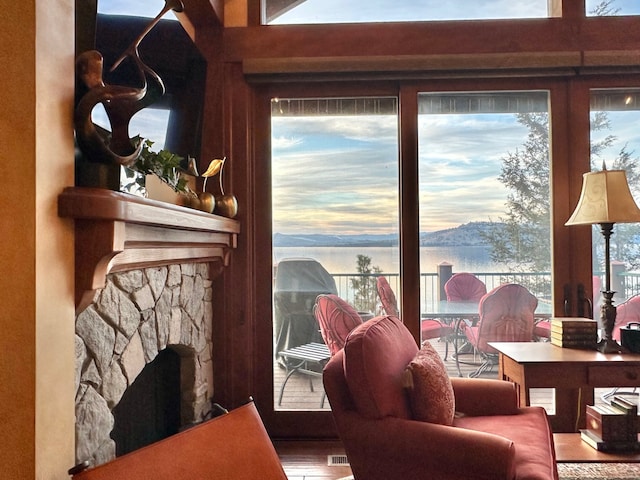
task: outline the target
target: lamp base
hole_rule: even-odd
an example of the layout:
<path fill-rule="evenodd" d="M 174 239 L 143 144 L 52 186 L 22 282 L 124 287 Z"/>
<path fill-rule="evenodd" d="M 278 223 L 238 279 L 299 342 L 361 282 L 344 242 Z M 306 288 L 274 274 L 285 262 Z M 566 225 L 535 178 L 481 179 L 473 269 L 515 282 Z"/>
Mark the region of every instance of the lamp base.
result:
<path fill-rule="evenodd" d="M 621 353 L 623 350 L 622 346 L 617 343 L 614 339 L 608 338 L 610 339 L 604 339 L 600 341 L 597 345 L 596 349 L 602 353 Z"/>

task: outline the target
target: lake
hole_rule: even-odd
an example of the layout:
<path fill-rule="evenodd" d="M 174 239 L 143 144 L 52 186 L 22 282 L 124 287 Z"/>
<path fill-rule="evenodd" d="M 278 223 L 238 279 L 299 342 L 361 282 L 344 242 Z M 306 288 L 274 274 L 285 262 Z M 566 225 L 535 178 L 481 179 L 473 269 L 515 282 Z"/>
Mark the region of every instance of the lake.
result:
<path fill-rule="evenodd" d="M 307 257 L 315 259 L 322 264 L 327 271 L 333 274 L 346 273 L 357 273 L 357 254 L 365 255 L 371 258 L 371 266 L 380 267 L 383 273 L 399 273 L 399 247 L 274 247 L 274 258 L 276 263 L 284 258 L 293 257 Z M 493 263 L 490 258 L 489 247 L 483 246 L 459 246 L 455 247 L 420 247 L 420 259 L 421 273 L 436 273 L 438 265 L 444 262 L 453 265 L 453 272 L 467 271 L 476 273 L 481 272 L 504 272 L 508 271 L 507 267 Z"/>

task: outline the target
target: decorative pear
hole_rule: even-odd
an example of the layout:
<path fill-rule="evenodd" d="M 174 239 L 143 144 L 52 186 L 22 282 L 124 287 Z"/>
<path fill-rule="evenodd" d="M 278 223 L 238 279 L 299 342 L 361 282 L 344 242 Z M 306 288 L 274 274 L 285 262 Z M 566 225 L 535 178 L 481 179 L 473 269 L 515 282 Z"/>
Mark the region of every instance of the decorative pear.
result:
<path fill-rule="evenodd" d="M 213 209 L 213 213 L 230 218 L 234 218 L 237 214 L 238 210 L 238 205 L 236 197 L 232 195 L 224 193 L 223 180 L 223 169 L 226 157 L 222 159 L 216 159 L 212 160 L 207 169 L 202 175 L 205 179 L 203 183 L 203 190 L 206 190 L 206 183 L 208 178 L 217 175 L 219 176 L 219 184 L 220 194 L 215 195 L 215 208 Z"/>

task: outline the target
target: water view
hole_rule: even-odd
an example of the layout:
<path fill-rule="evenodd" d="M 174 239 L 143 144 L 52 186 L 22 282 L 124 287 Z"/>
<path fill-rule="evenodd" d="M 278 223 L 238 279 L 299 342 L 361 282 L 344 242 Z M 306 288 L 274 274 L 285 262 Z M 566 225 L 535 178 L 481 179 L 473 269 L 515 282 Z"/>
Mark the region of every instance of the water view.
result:
<path fill-rule="evenodd" d="M 398 247 L 274 247 L 274 264 L 288 257 L 306 257 L 315 259 L 323 265 L 326 270 L 333 274 L 357 273 L 356 264 L 357 255 L 365 255 L 371 258 L 371 265 L 379 267 L 385 274 L 399 274 L 399 251 Z M 475 272 L 504 272 L 508 271 L 505 266 L 493 263 L 490 258 L 490 248 L 486 246 L 447 246 L 443 247 L 421 247 L 420 259 L 421 263 L 421 273 L 436 273 L 438 265 L 444 262 L 451 264 L 454 272 L 466 271 Z"/>

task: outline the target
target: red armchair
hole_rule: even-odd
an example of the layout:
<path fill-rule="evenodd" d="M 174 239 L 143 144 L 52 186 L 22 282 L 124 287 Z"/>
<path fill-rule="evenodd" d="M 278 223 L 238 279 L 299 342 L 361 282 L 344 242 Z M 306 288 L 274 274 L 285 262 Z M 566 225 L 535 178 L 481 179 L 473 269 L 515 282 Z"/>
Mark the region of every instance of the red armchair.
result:
<path fill-rule="evenodd" d="M 397 318 L 382 315 L 360 325 L 346 339 L 345 347 L 332 357 L 323 372 L 325 390 L 331 405 L 334 418 L 355 478 L 368 480 L 421 479 L 457 480 L 510 479 L 527 480 L 558 479 L 553 439 L 545 411 L 540 407 L 518 408 L 515 386 L 509 382 L 485 379 L 448 378 L 441 360 L 435 359 L 431 380 L 439 381 L 442 388 L 452 387 L 456 416 L 451 415 L 441 424 L 414 419 L 415 406 L 441 408 L 441 395 L 419 395 L 421 391 L 406 389 L 408 366 L 416 361 L 419 351 L 411 334 Z"/>

